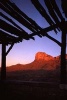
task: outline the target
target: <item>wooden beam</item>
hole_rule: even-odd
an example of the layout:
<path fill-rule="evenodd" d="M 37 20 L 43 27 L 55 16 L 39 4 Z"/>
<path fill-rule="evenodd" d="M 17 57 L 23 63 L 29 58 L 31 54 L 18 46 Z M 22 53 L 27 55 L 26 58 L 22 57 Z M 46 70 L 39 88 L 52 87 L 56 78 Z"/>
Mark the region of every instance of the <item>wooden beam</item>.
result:
<path fill-rule="evenodd" d="M 65 22 L 63 22 L 62 31 L 62 40 L 61 53 L 61 62 L 60 75 L 60 79 L 61 79 L 60 83 L 62 84 L 66 84 L 66 30 L 64 29 L 65 27 Z"/>
<path fill-rule="evenodd" d="M 20 30 L 19 30 L 15 27 L 14 27 L 6 22 L 4 20 L 0 19 L 0 25 L 1 29 L 6 30 L 4 31 L 10 32 L 10 33 L 15 35 L 16 36 L 23 36 L 23 33 L 22 35 Z M 4 26 L 5 26 L 5 27 L 4 28 Z"/>
<path fill-rule="evenodd" d="M 6 47 L 5 43 L 2 43 L 2 56 L 1 69 L 1 80 L 6 80 Z"/>
<path fill-rule="evenodd" d="M 6 55 L 6 57 L 14 45 L 14 43 L 12 43 L 8 50 L 7 50 Z"/>
<path fill-rule="evenodd" d="M 29 36 L 26 32 L 18 30 L 16 27 L 14 27 L 1 19 L 0 20 L 0 25 L 1 29 L 2 29 L 10 33 L 15 35 L 16 36 L 22 37 L 24 39 L 28 39 L 29 37 Z M 4 28 L 4 26 L 5 26 L 5 27 Z"/>
<path fill-rule="evenodd" d="M 26 27 L 33 32 L 35 32 L 37 31 L 33 28 L 35 27 L 32 27 L 32 25 L 29 21 L 25 20 L 26 19 L 22 16 L 16 11 L 11 7 L 9 5 L 5 4 L 4 5 L 2 4 L 0 5 L 2 9 L 3 10 L 11 16 L 16 20 Z"/>
<path fill-rule="evenodd" d="M 55 24 L 48 14 L 44 8 L 39 2 L 38 0 L 37 1 L 35 0 L 31 0 L 31 1 L 36 8 L 39 12 L 46 20 L 49 24 L 50 25 L 54 25 Z M 57 33 L 57 32 L 54 28 L 55 33 Z"/>
<path fill-rule="evenodd" d="M 54 10 L 57 14 L 58 16 L 61 20 L 61 22 L 64 18 L 57 4 L 55 0 L 50 0 L 51 3 Z M 44 1 L 45 1 L 46 0 L 44 0 Z"/>
<path fill-rule="evenodd" d="M 14 35 L 19 37 L 16 37 L 16 40 L 27 39 L 25 40 L 33 39 L 33 37 L 29 36 L 29 34 L 23 30 L 21 31 L 19 30 L 15 27 L 14 27 L 1 19 L 0 18 L 0 22 L 1 26 L 0 24 L 1 29 L 6 31 L 7 32 L 11 34 L 15 34 Z M 5 26 L 5 27 L 4 28 L 4 26 Z M 15 42 L 15 39 L 14 40 Z"/>
<path fill-rule="evenodd" d="M 54 21 L 56 23 L 60 22 L 58 17 L 56 15 L 56 13 L 55 13 L 50 1 L 51 0 L 44 0 L 46 6 L 50 15 Z"/>
<path fill-rule="evenodd" d="M 61 29 L 61 27 L 63 23 L 62 22 L 58 22 L 60 23 L 57 23 L 46 28 L 41 29 L 40 31 L 31 33 L 30 35 L 34 36 L 39 34 L 44 35 L 45 35 L 46 32 L 50 32 L 51 31 L 59 26 Z M 67 20 L 65 23 L 65 28 L 67 33 Z"/>
<path fill-rule="evenodd" d="M 1 12 L 0 11 L 0 15 L 5 19 L 11 23 L 18 28 L 18 29 L 23 30 L 20 26 L 16 24 L 13 20 L 8 17 Z"/>
<path fill-rule="evenodd" d="M 39 29 L 40 31 L 41 28 L 35 21 L 30 18 L 23 12 L 13 3 L 9 1 L 8 4 L 16 11 L 21 15 L 30 23 L 31 23 L 32 27 L 33 27 L 38 30 Z"/>
<path fill-rule="evenodd" d="M 59 42 L 59 41 L 47 34 L 46 37 L 58 44 L 61 48 L 62 44 L 62 43 Z"/>
<path fill-rule="evenodd" d="M 18 39 L 17 38 L 7 33 L 3 30 L 0 30 L 0 34 L 2 37 L 6 37 L 16 40 L 14 39 Z"/>
<path fill-rule="evenodd" d="M 20 42 L 22 40 L 18 37 L 15 37 L 8 34 L 2 30 L 0 30 L 0 40 L 2 45 L 3 41 L 6 45 L 9 44 Z"/>

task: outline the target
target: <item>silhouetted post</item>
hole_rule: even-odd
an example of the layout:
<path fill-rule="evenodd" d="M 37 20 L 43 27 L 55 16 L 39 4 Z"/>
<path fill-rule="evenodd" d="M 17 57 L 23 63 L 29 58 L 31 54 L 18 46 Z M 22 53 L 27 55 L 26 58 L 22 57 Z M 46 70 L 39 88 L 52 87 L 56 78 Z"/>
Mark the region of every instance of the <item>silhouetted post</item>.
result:
<path fill-rule="evenodd" d="M 2 56 L 1 69 L 1 80 L 5 80 L 6 78 L 6 44 L 4 42 L 2 45 Z"/>
<path fill-rule="evenodd" d="M 64 24 L 63 23 L 62 34 L 62 40 L 61 53 L 61 76 L 60 74 L 61 78 L 61 84 L 66 84 L 66 32 L 64 28 L 66 28 L 64 26 L 66 25 Z"/>

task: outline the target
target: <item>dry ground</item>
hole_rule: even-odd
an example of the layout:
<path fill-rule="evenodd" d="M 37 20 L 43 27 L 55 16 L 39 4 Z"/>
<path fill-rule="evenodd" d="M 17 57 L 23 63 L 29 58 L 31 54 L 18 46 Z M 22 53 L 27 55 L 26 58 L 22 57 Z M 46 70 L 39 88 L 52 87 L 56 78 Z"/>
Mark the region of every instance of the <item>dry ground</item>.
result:
<path fill-rule="evenodd" d="M 67 100 L 67 90 L 64 90 L 59 88 L 59 84 L 51 83 L 47 82 L 49 83 L 35 83 L 21 82 L 16 82 L 12 81 L 14 82 L 6 81 L 8 82 L 0 82 L 0 100 L 6 100 L 4 99 L 9 100 Z"/>
<path fill-rule="evenodd" d="M 7 73 L 7 81 L 0 81 L 0 100 L 67 100 L 67 90 L 61 89 L 59 87 L 59 78 L 60 78 L 58 73 L 54 71 L 53 72 L 49 71 L 49 72 L 43 70 L 35 71 L 31 71 L 27 70 L 29 71 L 23 71 L 22 73 L 22 71 Z"/>

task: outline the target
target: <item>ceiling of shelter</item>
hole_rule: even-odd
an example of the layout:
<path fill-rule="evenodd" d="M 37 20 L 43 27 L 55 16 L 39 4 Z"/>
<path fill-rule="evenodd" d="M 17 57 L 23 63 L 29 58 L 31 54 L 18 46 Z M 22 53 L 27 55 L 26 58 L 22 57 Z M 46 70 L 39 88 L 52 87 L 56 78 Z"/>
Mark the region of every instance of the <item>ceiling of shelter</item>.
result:
<path fill-rule="evenodd" d="M 61 31 L 63 27 L 62 26 L 64 23 L 65 25 L 65 29 L 67 32 L 67 20 L 66 22 L 67 15 L 66 4 L 66 0 L 61 0 L 61 5 L 63 12 L 65 16 L 64 17 L 58 6 L 56 2 L 56 0 L 44 0 L 44 5 L 45 3 L 47 10 L 48 8 L 47 12 L 46 10 L 41 4 L 38 0 L 30 0 L 31 4 L 33 4 L 36 9 L 47 22 L 50 26 L 49 27 L 45 27 L 43 28 L 38 25 L 32 18 L 28 17 L 28 15 L 27 15 L 18 8 L 15 3 L 14 3 L 10 0 L 0 0 L 0 5 L 1 9 L 0 16 L 1 14 L 0 25 L 0 44 L 4 43 L 9 44 L 20 42 L 22 42 L 23 39 L 27 40 L 32 39 L 34 40 L 35 39 L 34 36 L 36 35 L 40 37 L 45 36 L 49 37 L 48 33 L 46 33 L 52 30 L 54 30 L 55 33 L 58 33 L 58 31 Z M 31 31 L 31 34 L 29 34 L 23 29 L 25 28 L 21 28 L 20 25 L 15 22 L 15 20 L 17 21 L 27 28 Z M 5 13 L 6 11 L 6 15 Z"/>

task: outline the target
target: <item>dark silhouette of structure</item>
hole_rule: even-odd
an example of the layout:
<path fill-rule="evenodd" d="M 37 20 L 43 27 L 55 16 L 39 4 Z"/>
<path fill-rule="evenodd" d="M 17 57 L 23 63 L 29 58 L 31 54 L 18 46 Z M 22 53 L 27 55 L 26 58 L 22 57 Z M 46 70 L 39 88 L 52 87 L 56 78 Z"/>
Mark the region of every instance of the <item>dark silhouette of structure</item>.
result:
<path fill-rule="evenodd" d="M 0 33 L 1 37 L 0 38 L 0 44 L 2 44 L 2 58 L 1 75 L 1 80 L 5 80 L 6 78 L 6 56 L 12 48 L 15 42 L 16 43 L 22 42 L 23 39 L 30 40 L 28 39 L 33 39 L 34 41 L 34 36 L 37 35 L 40 37 L 46 36 L 47 37 L 56 43 L 61 47 L 61 76 L 60 74 L 61 78 L 61 82 L 62 84 L 66 84 L 66 57 L 65 59 L 66 51 L 66 42 L 67 26 L 67 21 L 65 21 L 65 17 L 67 17 L 66 2 L 66 0 L 61 0 L 61 6 L 65 15 L 65 16 L 64 18 L 55 0 L 44 0 L 44 2 L 48 10 L 47 12 L 46 9 L 42 6 L 38 0 L 31 0 L 31 2 L 39 12 L 46 20 L 49 24 L 50 26 L 46 28 L 44 28 L 44 29 L 39 26 L 34 20 L 30 18 L 24 13 L 13 3 L 8 0 L 5 2 L 4 0 L 0 0 L 0 5 L 1 9 L 13 18 L 26 27 L 33 32 L 31 33 L 33 34 L 29 34 L 17 24 L 8 16 L 1 12 L 0 13 L 1 16 L 5 19 L 11 23 L 12 24 L 10 24 L 5 21 L 1 19 L 0 20 L 0 29 L 1 27 Z M 48 34 L 47 32 L 52 31 L 50 30 L 54 30 L 54 31 L 57 35 L 58 31 L 61 31 L 62 33 L 62 41 L 60 42 Z M 9 44 L 11 45 L 7 51 L 6 53 L 6 45 L 7 45 Z M 11 34 L 8 34 L 9 33 Z"/>
<path fill-rule="evenodd" d="M 67 0 L 61 0 L 61 4 L 62 6 L 63 12 L 65 15 L 66 18 L 67 16 Z"/>
<path fill-rule="evenodd" d="M 54 28 L 60 30 L 58 31 L 62 31 L 62 42 L 60 44 L 59 41 L 55 41 L 57 40 L 53 41 L 56 42 L 58 44 L 59 43 L 60 45 L 58 46 L 61 46 L 61 68 L 60 79 L 61 79 L 60 83 L 62 84 L 66 84 L 66 38 L 67 28 L 66 30 L 67 22 L 66 23 L 65 19 L 62 15 L 62 14 L 59 9 L 57 5 L 55 0 L 44 0 L 44 2 L 48 10 L 47 14 L 48 12 L 52 18 L 54 23 L 55 23 L 53 26 L 53 27 L 52 31 Z M 31 0 L 33 4 L 43 17 L 44 13 L 46 17 L 43 18 L 47 19 L 45 18 L 47 17 L 44 9 L 41 5 L 38 0 L 37 1 L 35 0 Z M 65 16 L 66 14 L 66 13 L 67 10 L 63 8 L 66 8 L 64 6 L 65 4 L 64 3 L 66 2 L 62 2 L 62 9 L 64 10 Z M 46 32 L 46 37 L 47 35 L 49 39 L 50 37 L 50 35 L 49 37 L 47 33 Z M 58 26 L 54 27 L 55 24 L 56 24 Z M 47 32 L 49 31 L 44 31 Z M 49 19 L 48 20 L 49 22 Z"/>

